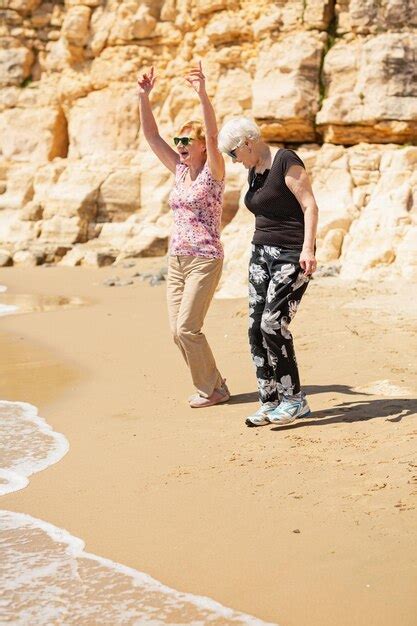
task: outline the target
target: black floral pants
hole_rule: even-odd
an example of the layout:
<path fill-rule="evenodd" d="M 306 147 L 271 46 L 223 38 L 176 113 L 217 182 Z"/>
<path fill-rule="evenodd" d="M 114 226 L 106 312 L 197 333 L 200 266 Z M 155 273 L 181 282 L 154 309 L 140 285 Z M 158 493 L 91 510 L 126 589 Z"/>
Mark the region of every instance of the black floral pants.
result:
<path fill-rule="evenodd" d="M 288 327 L 296 312 L 309 281 L 299 264 L 300 251 L 265 245 L 252 245 L 252 254 L 249 267 L 249 339 L 252 357 L 256 369 L 259 397 L 262 403 L 278 400 L 280 396 L 291 396 L 300 392 L 300 383 L 292 336 Z"/>

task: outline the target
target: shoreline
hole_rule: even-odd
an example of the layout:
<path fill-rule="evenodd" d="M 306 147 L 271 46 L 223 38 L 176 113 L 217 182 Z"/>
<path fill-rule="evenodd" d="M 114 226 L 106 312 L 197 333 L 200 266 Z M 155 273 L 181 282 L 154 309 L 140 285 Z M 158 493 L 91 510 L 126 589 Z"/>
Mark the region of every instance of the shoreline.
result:
<path fill-rule="evenodd" d="M 105 278 L 115 273 L 114 268 L 99 270 L 53 268 L 4 270 L 0 279 L 13 292 L 27 293 L 35 285 L 39 294 L 92 298 L 91 306 L 2 318 L 1 346 L 9 345 L 9 355 L 1 367 L 1 398 L 34 403 L 51 426 L 69 439 L 71 448 L 64 460 L 32 478 L 28 489 L 4 497 L 2 507 L 35 516 L 83 538 L 89 551 L 144 572 L 171 587 L 215 599 L 222 604 L 283 626 L 369 624 L 372 618 L 381 626 L 397 620 L 402 605 L 401 626 L 412 626 L 417 586 L 411 575 L 417 562 L 417 547 L 411 530 L 416 520 L 416 488 L 407 482 L 417 472 L 402 462 L 412 453 L 413 426 L 406 418 L 416 413 L 416 400 L 380 394 L 354 391 L 388 379 L 394 387 L 416 389 L 416 375 L 409 368 L 389 365 L 409 350 L 411 330 L 407 317 L 398 323 L 394 338 L 382 313 L 374 323 L 362 309 L 344 308 L 345 293 L 328 294 L 322 280 L 309 291 L 293 325 L 297 351 L 314 414 L 310 420 L 280 429 L 246 429 L 242 418 L 255 406 L 254 379 L 245 336 L 246 315 L 244 301 L 214 301 L 205 328 L 235 398 L 228 406 L 192 411 L 184 401 L 190 389 L 187 372 L 170 340 L 165 310 L 164 288 L 143 284 L 111 289 L 101 286 Z M 385 529 L 401 527 L 399 543 L 390 540 Z M 392 483 L 372 492 L 373 485 L 385 482 L 389 463 Z M 386 606 L 386 595 L 399 599 L 395 610 Z M 320 347 L 324 362 L 317 369 L 316 354 Z M 337 358 L 334 349 L 344 351 L 345 358 Z M 116 269 L 119 275 L 134 271 Z"/>

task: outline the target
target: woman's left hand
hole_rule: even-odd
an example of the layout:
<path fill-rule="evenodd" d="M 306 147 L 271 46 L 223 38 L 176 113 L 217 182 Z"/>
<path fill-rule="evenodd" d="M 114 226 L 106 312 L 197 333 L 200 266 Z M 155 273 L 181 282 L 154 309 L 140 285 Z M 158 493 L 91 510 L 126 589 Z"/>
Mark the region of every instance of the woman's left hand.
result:
<path fill-rule="evenodd" d="M 199 61 L 198 66 L 191 70 L 186 77 L 187 81 L 191 86 L 199 95 L 205 92 L 205 77 L 203 73 L 201 61 Z"/>
<path fill-rule="evenodd" d="M 304 271 L 304 274 L 307 276 L 311 275 L 316 271 L 317 267 L 317 262 L 313 251 L 306 251 L 303 249 L 300 255 L 299 263 L 301 267 Z"/>

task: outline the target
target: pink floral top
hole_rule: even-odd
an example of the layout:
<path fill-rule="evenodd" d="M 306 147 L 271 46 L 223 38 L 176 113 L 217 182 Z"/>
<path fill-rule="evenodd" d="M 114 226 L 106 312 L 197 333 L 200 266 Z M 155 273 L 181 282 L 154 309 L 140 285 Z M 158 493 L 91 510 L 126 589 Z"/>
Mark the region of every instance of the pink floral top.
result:
<path fill-rule="evenodd" d="M 170 255 L 199 256 L 209 258 L 223 258 L 223 249 L 220 240 L 220 230 L 224 181 L 217 181 L 212 177 L 207 161 L 201 172 L 187 189 L 184 185 L 184 180 L 188 171 L 188 166 L 181 164 L 177 164 L 174 186 L 169 197 L 169 205 L 173 211 L 174 223 L 170 246 Z"/>

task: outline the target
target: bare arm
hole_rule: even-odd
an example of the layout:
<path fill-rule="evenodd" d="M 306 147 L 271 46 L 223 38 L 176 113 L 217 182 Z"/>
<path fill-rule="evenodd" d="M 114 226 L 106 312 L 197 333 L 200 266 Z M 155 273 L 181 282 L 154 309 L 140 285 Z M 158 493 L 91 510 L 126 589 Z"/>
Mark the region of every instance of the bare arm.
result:
<path fill-rule="evenodd" d="M 159 159 L 171 172 L 175 173 L 177 164 L 179 163 L 179 156 L 161 137 L 154 117 L 149 99 L 149 95 L 155 83 L 154 69 L 153 66 L 148 74 L 144 74 L 138 78 L 138 89 L 140 113 L 141 124 L 144 135 L 151 149 Z"/>
<path fill-rule="evenodd" d="M 292 165 L 288 170 L 284 180 L 286 184 L 298 201 L 304 213 L 305 230 L 303 248 L 300 257 L 300 264 L 306 275 L 312 274 L 316 269 L 317 265 L 314 250 L 318 219 L 318 208 L 314 197 L 309 178 L 304 168 L 299 165 Z"/>
<path fill-rule="evenodd" d="M 218 148 L 218 130 L 215 112 L 205 88 L 205 77 L 202 70 L 201 62 L 200 61 L 198 67 L 192 70 L 187 77 L 187 81 L 195 90 L 199 96 L 202 107 L 206 138 L 207 160 L 209 168 L 214 179 L 219 181 L 223 180 L 225 173 L 225 168 L 223 155 Z"/>

